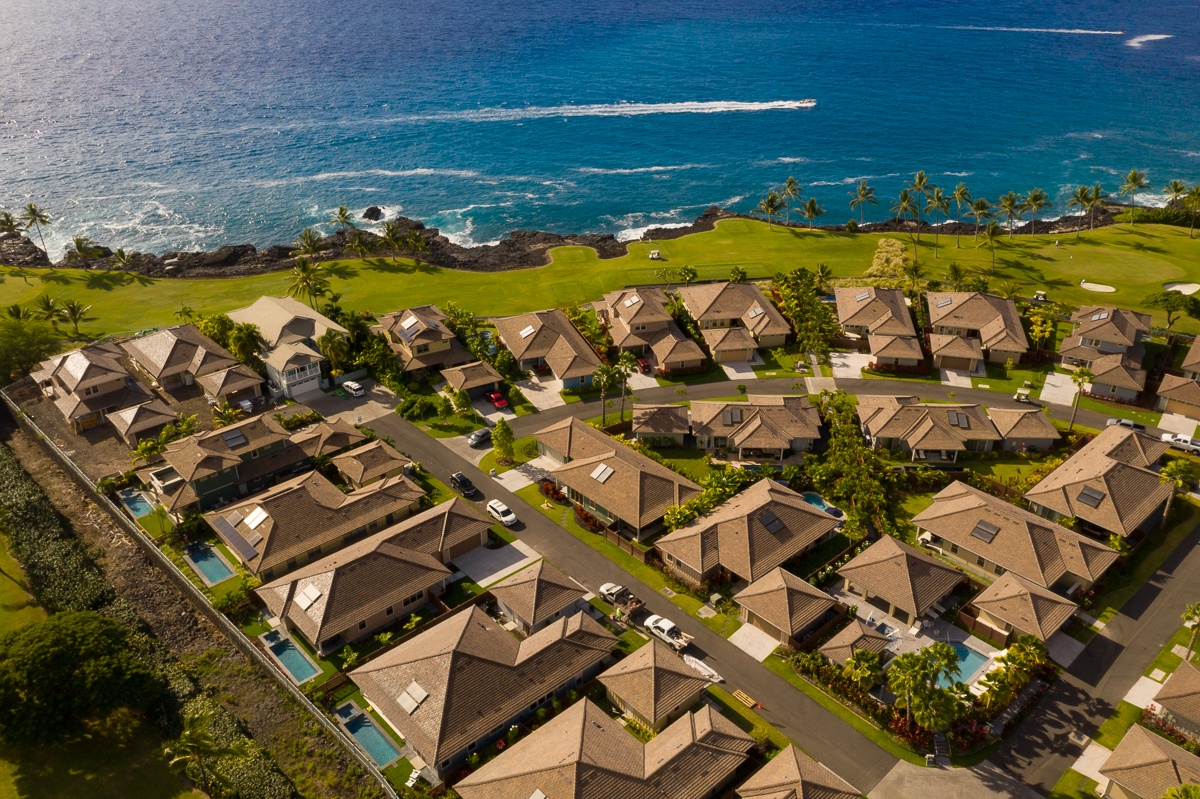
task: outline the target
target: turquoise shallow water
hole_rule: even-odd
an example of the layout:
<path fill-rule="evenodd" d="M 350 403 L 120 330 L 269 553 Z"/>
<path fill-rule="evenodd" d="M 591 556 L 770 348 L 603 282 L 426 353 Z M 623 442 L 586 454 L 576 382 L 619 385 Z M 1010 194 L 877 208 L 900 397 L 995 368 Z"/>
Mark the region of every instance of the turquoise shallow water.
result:
<path fill-rule="evenodd" d="M 55 255 L 77 233 L 114 246 L 157 251 L 247 241 L 262 245 L 288 240 L 340 203 L 361 210 L 372 203 L 428 221 L 462 242 L 489 242 L 515 227 L 633 234 L 648 225 L 686 222 L 712 202 L 748 211 L 765 190 L 792 174 L 829 209 L 823 223 L 848 220 L 847 191 L 856 178 L 867 177 L 889 198 L 915 169 L 925 168 L 940 185 L 966 181 L 978 196 L 1044 187 L 1061 208 L 1070 186 L 1099 181 L 1110 187 L 1132 166 L 1148 170 L 1156 191 L 1170 178 L 1200 180 L 1200 26 L 1194 3 L 989 2 L 749 4 L 720 0 L 596 1 L 590 4 L 480 0 L 471 3 L 292 0 L 248 4 L 222 0 L 182 5 L 170 0 L 8 0 L 1 24 L 0 73 L 6 76 L 0 115 L 0 207 L 13 208 L 35 198 L 57 217 L 47 236 Z M 886 199 L 867 218 L 886 215 Z"/>

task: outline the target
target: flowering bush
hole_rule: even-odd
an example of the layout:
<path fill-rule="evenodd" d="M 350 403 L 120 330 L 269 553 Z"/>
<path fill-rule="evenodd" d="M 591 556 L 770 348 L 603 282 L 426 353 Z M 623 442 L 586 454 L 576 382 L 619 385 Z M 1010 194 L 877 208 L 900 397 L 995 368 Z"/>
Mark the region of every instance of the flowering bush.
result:
<path fill-rule="evenodd" d="M 574 508 L 575 517 L 580 526 L 591 532 L 598 532 L 605 528 L 605 524 L 601 520 L 577 504 Z"/>
<path fill-rule="evenodd" d="M 1173 742 L 1193 754 L 1200 754 L 1200 744 L 1186 733 L 1182 731 L 1154 712 L 1147 708 L 1142 711 L 1140 723 L 1165 738 Z"/>

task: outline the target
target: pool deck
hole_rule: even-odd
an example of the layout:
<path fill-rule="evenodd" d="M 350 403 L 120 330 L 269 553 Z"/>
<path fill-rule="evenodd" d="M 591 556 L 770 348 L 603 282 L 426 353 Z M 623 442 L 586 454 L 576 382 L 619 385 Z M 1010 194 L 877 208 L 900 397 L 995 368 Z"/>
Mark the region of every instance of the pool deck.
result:
<path fill-rule="evenodd" d="M 209 589 L 239 575 L 236 567 L 228 561 L 218 548 L 209 544 L 203 544 L 230 570 L 230 575 L 227 577 L 215 582 L 211 581 L 204 573 L 192 558 L 189 552 L 190 547 L 182 551 L 181 555 L 185 561 L 192 570 Z"/>

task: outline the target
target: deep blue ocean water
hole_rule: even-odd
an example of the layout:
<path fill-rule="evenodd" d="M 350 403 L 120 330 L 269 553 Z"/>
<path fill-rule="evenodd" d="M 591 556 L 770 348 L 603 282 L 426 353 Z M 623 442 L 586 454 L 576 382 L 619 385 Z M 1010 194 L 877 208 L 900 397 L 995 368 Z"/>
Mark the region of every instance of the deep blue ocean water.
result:
<path fill-rule="evenodd" d="M 0 0 L 0 209 L 36 200 L 56 217 L 47 237 L 56 256 L 71 235 L 87 235 L 104 244 L 148 251 L 287 241 L 341 203 L 359 211 L 372 203 L 425 221 L 464 243 L 494 240 L 513 228 L 614 232 L 690 220 L 710 203 L 746 210 L 791 174 L 828 209 L 825 224 L 849 219 L 848 190 L 858 177 L 870 178 L 882 200 L 867 218 L 885 218 L 888 201 L 917 168 L 947 187 L 964 180 L 978 197 L 1044 187 L 1060 212 L 1071 186 L 1099 181 L 1112 190 L 1130 167 L 1146 169 L 1157 192 L 1168 179 L 1200 180 L 1200 19 L 1196 2 L 1042 1 L 750 3 L 721 0 L 590 1 L 264 0 Z"/>

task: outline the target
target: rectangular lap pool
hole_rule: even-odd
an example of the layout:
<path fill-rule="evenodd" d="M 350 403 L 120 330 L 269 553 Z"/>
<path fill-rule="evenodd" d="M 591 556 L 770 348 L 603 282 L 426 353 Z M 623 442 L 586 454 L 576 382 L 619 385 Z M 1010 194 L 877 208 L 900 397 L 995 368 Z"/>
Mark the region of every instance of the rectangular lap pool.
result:
<path fill-rule="evenodd" d="M 277 662 L 283 667 L 296 683 L 300 684 L 320 674 L 320 669 L 298 648 L 296 644 L 277 630 L 263 634 L 261 639 L 267 646 L 268 650 Z"/>
<path fill-rule="evenodd" d="M 938 684 L 944 688 L 948 688 L 955 682 L 966 682 L 972 678 L 987 661 L 988 657 L 961 643 L 953 641 L 950 645 L 959 656 L 960 660 L 958 674 L 948 680 L 944 678 L 939 679 Z"/>
<path fill-rule="evenodd" d="M 207 544 L 201 543 L 189 547 L 184 553 L 184 558 L 196 573 L 201 576 L 202 580 L 210 587 L 233 577 L 235 572 L 218 550 Z"/>
<path fill-rule="evenodd" d="M 350 703 L 338 709 L 335 714 L 343 720 L 345 728 L 363 749 L 380 768 L 388 767 L 401 756 L 399 750 L 389 737 L 367 714 L 360 711 L 354 704 Z"/>
<path fill-rule="evenodd" d="M 127 488 L 120 491 L 118 495 L 122 503 L 132 516 L 136 519 L 149 515 L 153 512 L 153 507 L 140 490 L 133 488 Z"/>

